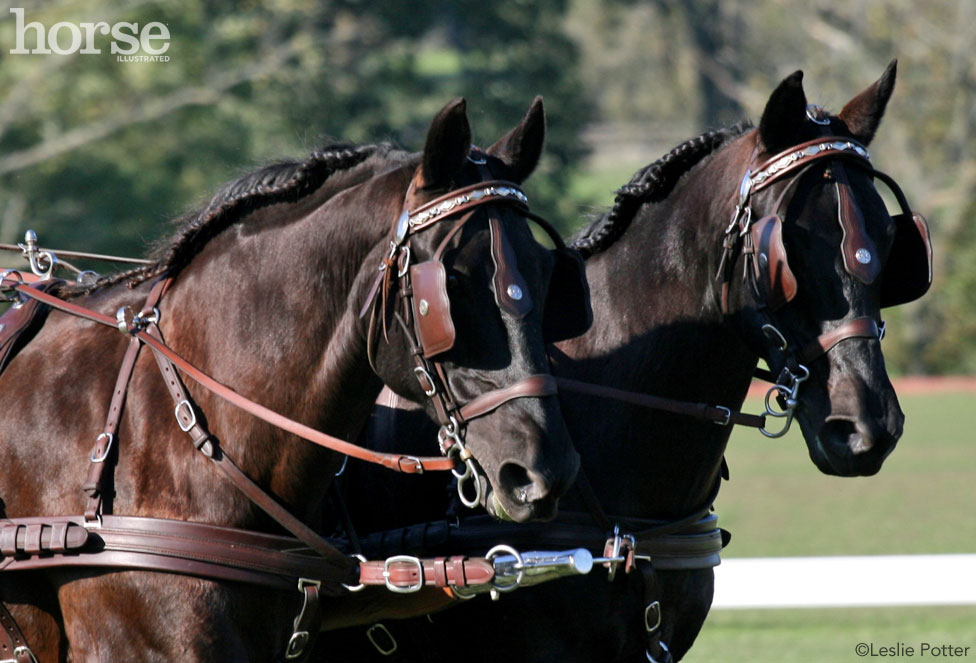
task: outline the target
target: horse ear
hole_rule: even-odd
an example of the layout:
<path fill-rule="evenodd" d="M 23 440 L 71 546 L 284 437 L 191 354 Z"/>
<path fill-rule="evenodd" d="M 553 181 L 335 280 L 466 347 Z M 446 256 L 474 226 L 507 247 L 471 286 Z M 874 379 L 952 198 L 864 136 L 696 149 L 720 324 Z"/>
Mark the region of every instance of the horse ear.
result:
<path fill-rule="evenodd" d="M 802 86 L 803 71 L 798 70 L 783 80 L 770 96 L 762 116 L 759 129 L 759 134 L 766 151 L 774 153 L 784 150 L 797 142 L 796 138 L 801 129 L 804 120 L 807 103 Z"/>
<path fill-rule="evenodd" d="M 518 125 L 488 149 L 487 153 L 497 157 L 514 170 L 514 180 L 520 183 L 527 179 L 535 168 L 540 158 L 545 137 L 545 115 L 541 96 L 537 96 Z"/>
<path fill-rule="evenodd" d="M 471 130 L 466 114 L 466 101 L 461 97 L 447 104 L 434 119 L 428 131 L 422 160 L 421 175 L 423 188 L 432 189 L 447 188 L 462 168 L 470 150 L 471 142 Z"/>
<path fill-rule="evenodd" d="M 853 136 L 864 145 L 868 145 L 874 137 L 894 88 L 897 68 L 897 60 L 892 60 L 882 75 L 877 81 L 848 102 L 838 116 L 844 123 Z"/>

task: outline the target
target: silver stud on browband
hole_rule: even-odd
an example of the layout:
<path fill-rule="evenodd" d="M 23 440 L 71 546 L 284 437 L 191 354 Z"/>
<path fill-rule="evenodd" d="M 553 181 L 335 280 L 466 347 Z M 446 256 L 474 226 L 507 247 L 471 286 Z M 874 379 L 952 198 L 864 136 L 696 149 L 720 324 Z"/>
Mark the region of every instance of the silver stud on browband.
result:
<path fill-rule="evenodd" d="M 418 304 L 418 309 L 420 314 L 424 316 L 428 315 L 429 307 L 429 302 L 425 299 L 421 299 Z"/>
<path fill-rule="evenodd" d="M 514 284 L 512 284 L 507 287 L 506 291 L 509 297 L 514 300 L 517 301 L 521 300 L 523 296 L 523 292 L 519 286 Z"/>
<path fill-rule="evenodd" d="M 855 253 L 855 257 L 859 263 L 864 264 L 868 264 L 872 261 L 872 256 L 870 251 L 864 248 L 858 248 Z"/>

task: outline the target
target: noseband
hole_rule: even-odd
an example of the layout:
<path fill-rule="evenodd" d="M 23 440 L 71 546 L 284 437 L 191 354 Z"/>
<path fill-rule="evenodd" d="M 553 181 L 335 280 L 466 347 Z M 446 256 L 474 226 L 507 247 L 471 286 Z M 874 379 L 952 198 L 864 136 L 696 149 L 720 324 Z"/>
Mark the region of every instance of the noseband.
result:
<path fill-rule="evenodd" d="M 455 330 L 451 315 L 443 255 L 450 241 L 457 236 L 479 207 L 486 207 L 491 235 L 491 254 L 495 269 L 493 281 L 495 300 L 500 310 L 518 319 L 528 314 L 533 306 L 528 287 L 516 264 L 515 254 L 497 211 L 502 206 L 512 207 L 525 218 L 534 220 L 549 234 L 560 251 L 566 248 L 557 231 L 545 220 L 529 212 L 526 195 L 516 183 L 490 179 L 484 154 L 474 149 L 469 158 L 488 179 L 450 192 L 412 211 L 405 206 L 393 227 L 389 253 L 379 266 L 379 273 L 361 312 L 361 318 L 369 311 L 368 354 L 375 372 L 373 348 L 379 318 L 383 336 L 387 338 L 387 320 L 390 311 L 407 339 L 415 365 L 413 371 L 424 393 L 431 401 L 439 423 L 438 444 L 441 452 L 464 469 L 454 469 L 460 499 L 468 508 L 479 505 L 483 496 L 473 456 L 464 443 L 465 426 L 469 421 L 488 414 L 509 401 L 520 398 L 539 398 L 558 394 L 555 380 L 549 373 L 530 375 L 508 386 L 488 391 L 463 404 L 453 393 L 440 357 L 454 346 Z M 443 238 L 428 261 L 412 264 L 411 237 L 449 219 L 455 224 Z M 394 287 L 400 306 L 390 305 L 389 296 Z M 464 484 L 473 483 L 473 498 L 465 495 Z M 408 201 L 416 186 L 413 182 L 405 195 Z"/>
<path fill-rule="evenodd" d="M 856 204 L 842 163 L 832 164 L 830 172 L 837 191 L 837 218 L 842 230 L 841 252 L 845 269 L 851 276 L 868 285 L 881 277 L 881 306 L 889 306 L 911 301 L 925 292 L 931 282 L 931 246 L 925 219 L 910 210 L 904 194 L 891 177 L 873 167 L 867 149 L 857 141 L 844 137 L 826 136 L 797 145 L 746 171 L 740 183 L 736 207 L 725 233 L 722 257 L 718 274 L 720 305 L 723 314 L 729 314 L 728 299 L 738 252 L 746 256 L 743 279 L 750 281 L 761 302 L 759 313 L 763 320 L 762 331 L 785 358 L 784 366 L 778 377 L 760 369 L 756 374 L 774 383 L 765 396 L 766 414 L 784 420 L 783 430 L 772 432 L 762 427 L 760 432 L 769 437 L 782 437 L 789 429 L 795 412 L 800 385 L 811 375 L 807 365 L 843 341 L 854 338 L 882 339 L 885 325 L 870 317 L 860 317 L 849 320 L 800 347 L 792 347 L 773 321 L 772 312 L 791 301 L 797 293 L 798 284 L 789 264 L 783 239 L 781 211 L 787 194 L 817 161 L 832 160 L 854 166 L 885 182 L 894 193 L 903 212 L 895 217 L 896 237 L 887 264 L 883 267 L 876 248 L 867 233 L 863 216 Z M 782 180 L 789 181 L 775 201 L 771 213 L 755 221 L 751 205 L 753 195 Z M 890 273 L 903 269 L 912 272 L 906 279 Z M 771 399 L 774 395 L 781 409 L 772 408 Z M 893 264 L 896 255 L 903 264 Z"/>

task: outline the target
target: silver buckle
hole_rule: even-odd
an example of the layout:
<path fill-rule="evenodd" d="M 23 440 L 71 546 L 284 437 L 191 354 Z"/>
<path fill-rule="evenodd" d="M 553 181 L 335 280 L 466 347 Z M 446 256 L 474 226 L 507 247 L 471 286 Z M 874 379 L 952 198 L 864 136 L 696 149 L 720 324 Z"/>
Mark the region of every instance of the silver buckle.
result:
<path fill-rule="evenodd" d="M 108 438 L 108 442 L 105 447 L 103 453 L 96 457 L 95 454 L 95 448 L 93 448 L 90 457 L 90 461 L 93 463 L 101 463 L 106 460 L 111 450 L 114 440 L 114 434 L 107 432 L 103 432 L 96 438 L 95 447 L 97 447 L 99 441 L 103 438 Z"/>
<path fill-rule="evenodd" d="M 183 432 L 189 432 L 197 423 L 195 411 L 187 399 L 183 399 L 176 406 L 174 412 L 176 418 L 179 426 Z M 184 425 L 184 424 L 180 417 L 180 409 L 185 406 L 189 414 L 190 420 L 188 424 Z"/>
<path fill-rule="evenodd" d="M 716 421 L 712 422 L 721 426 L 728 426 L 731 420 L 731 412 L 730 408 L 723 406 L 715 406 L 717 409 L 722 411 L 725 415 L 723 420 Z"/>
<path fill-rule="evenodd" d="M 30 663 L 38 663 L 36 656 L 28 646 L 18 646 L 13 651 L 14 658 L 2 660 L 0 663 L 18 663 L 20 656 L 25 653 L 29 656 Z"/>
<path fill-rule="evenodd" d="M 423 366 L 416 366 L 413 371 L 419 382 L 421 387 L 424 391 L 425 396 L 430 397 L 434 396 L 437 392 L 436 384 L 428 371 Z"/>
<path fill-rule="evenodd" d="M 396 593 L 413 593 L 421 590 L 424 584 L 424 571 L 422 561 L 417 557 L 406 555 L 398 555 L 385 559 L 383 575 L 387 589 Z M 403 587 L 395 586 L 390 579 L 391 574 L 390 568 L 393 563 L 407 563 L 413 565 L 417 568 L 419 579 L 417 583 Z"/>

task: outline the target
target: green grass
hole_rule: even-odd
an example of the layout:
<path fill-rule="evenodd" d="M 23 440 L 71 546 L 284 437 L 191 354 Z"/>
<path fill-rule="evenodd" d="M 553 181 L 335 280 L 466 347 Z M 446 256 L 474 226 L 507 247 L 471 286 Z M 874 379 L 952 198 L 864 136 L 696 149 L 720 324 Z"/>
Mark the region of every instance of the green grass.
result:
<path fill-rule="evenodd" d="M 701 634 L 689 654 L 683 659 L 684 663 L 720 663 L 744 661 L 755 663 L 836 663 L 885 660 L 906 661 L 976 661 L 976 607 L 900 607 L 896 608 L 717 611 L 711 612 Z M 897 657 L 857 656 L 854 648 L 861 643 L 874 645 L 876 654 L 881 647 L 897 647 L 898 643 L 914 648 L 914 654 Z M 921 656 L 921 644 L 969 647 L 968 656 L 946 657 Z"/>
<path fill-rule="evenodd" d="M 871 477 L 841 478 L 824 475 L 811 463 L 797 426 L 783 439 L 770 440 L 749 429 L 737 429 L 726 452 L 732 478 L 723 488 L 716 505 L 721 523 L 734 534 L 725 557 L 918 553 L 976 553 L 976 512 L 973 508 L 976 486 L 976 399 L 971 393 L 901 397 L 906 423 L 904 435 L 878 475 Z M 745 409 L 758 412 L 760 404 L 750 400 Z"/>
<path fill-rule="evenodd" d="M 901 402 L 907 418 L 904 436 L 877 476 L 849 479 L 824 476 L 812 465 L 798 430 L 779 440 L 767 440 L 754 431 L 737 430 L 727 450 L 732 480 L 724 486 L 716 506 L 721 524 L 733 532 L 733 540 L 723 557 L 945 553 L 975 553 L 976 549 L 976 399 L 972 394 L 902 396 Z M 712 611 L 686 663 L 721 663 L 746 660 L 754 663 L 833 662 L 876 660 L 935 660 L 931 652 L 922 657 L 920 644 L 970 646 L 967 657 L 938 657 L 942 660 L 976 660 L 976 606 L 856 609 L 720 610 Z M 853 649 L 862 641 L 878 648 L 902 643 L 915 648 L 914 655 L 859 657 Z M 750 400 L 747 407 L 754 412 L 760 405 Z M 975 578 L 959 578 L 960 582 L 976 583 Z"/>

